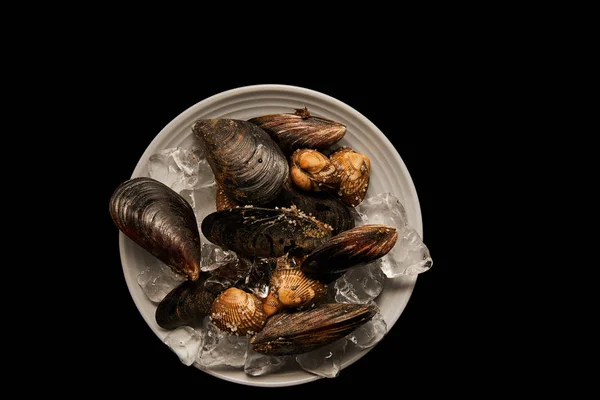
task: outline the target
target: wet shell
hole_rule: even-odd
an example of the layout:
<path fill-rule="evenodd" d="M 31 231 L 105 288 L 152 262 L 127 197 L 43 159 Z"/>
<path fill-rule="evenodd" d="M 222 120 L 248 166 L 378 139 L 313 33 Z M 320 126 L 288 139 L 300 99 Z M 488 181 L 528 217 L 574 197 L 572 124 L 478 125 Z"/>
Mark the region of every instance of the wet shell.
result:
<path fill-rule="evenodd" d="M 326 156 L 318 151 L 310 149 L 299 149 L 294 152 L 290 159 L 290 172 L 291 178 L 295 185 L 301 189 L 307 191 L 336 190 L 340 183 L 340 176 L 331 160 Z"/>
<path fill-rule="evenodd" d="M 279 313 L 270 317 L 261 331 L 251 338 L 250 342 L 254 351 L 269 355 L 280 356 L 305 353 L 334 342 L 339 339 L 344 337 L 363 324 L 369 321 L 378 311 L 376 306 L 372 305 L 367 306 L 358 304 L 332 303 L 319 305 L 304 311 Z"/>
<path fill-rule="evenodd" d="M 301 308 L 310 306 L 324 300 L 327 293 L 327 285 L 316 280 L 308 278 L 303 272 L 298 269 L 285 268 L 275 270 L 271 276 L 270 295 L 272 298 L 268 300 L 269 309 L 264 308 L 269 316 L 285 307 Z M 281 305 L 276 305 L 278 301 Z"/>
<path fill-rule="evenodd" d="M 212 305 L 210 317 L 212 322 L 220 329 L 231 334 L 242 335 L 252 335 L 262 329 L 266 321 L 267 317 L 263 309 L 262 303 L 257 296 L 234 287 L 231 287 L 220 294 L 214 301 Z"/>
<path fill-rule="evenodd" d="M 245 121 L 229 119 L 200 119 L 193 124 L 192 131 L 202 144 L 209 164 L 215 176 L 215 180 L 228 196 L 241 204 L 261 205 L 273 201 L 279 194 L 283 185 L 289 174 L 289 168 L 287 160 L 281 150 L 266 132 L 254 124 Z"/>
<path fill-rule="evenodd" d="M 201 231 L 209 241 L 225 249 L 234 251 L 239 255 L 247 257 L 279 257 L 293 250 L 307 254 L 326 241 L 331 237 L 331 227 L 306 214 L 294 207 L 277 209 L 253 207 L 242 207 L 229 210 L 217 211 L 206 216 L 201 223 Z"/>
<path fill-rule="evenodd" d="M 340 181 L 338 189 L 338 194 L 343 202 L 348 205 L 354 207 L 362 202 L 368 189 L 370 178 L 370 170 L 371 166 L 369 158 L 365 155 L 357 152 L 349 148 L 345 147 L 337 150 L 329 156 L 334 164 L 340 176 Z"/>
<path fill-rule="evenodd" d="M 259 126 L 269 133 L 286 154 L 291 154 L 295 149 L 308 148 L 320 150 L 324 150 L 336 143 L 343 138 L 346 132 L 346 126 L 338 122 L 331 120 L 314 116 L 310 114 L 307 108 L 302 109 L 296 109 L 294 113 L 286 113 L 266 115 L 250 119 L 249 121 Z"/>
<path fill-rule="evenodd" d="M 211 292 L 205 288 L 203 279 L 199 279 L 195 281 L 185 281 L 169 292 L 158 305 L 155 314 L 155 319 L 158 325 L 165 329 L 171 330 L 181 326 L 200 326 L 204 317 L 209 315 L 212 304 L 217 295 Z"/>
<path fill-rule="evenodd" d="M 398 233 L 395 228 L 383 225 L 362 225 L 343 232 L 335 236 L 308 255 L 301 264 L 300 269 L 308 276 L 328 283 L 333 281 L 350 268 L 360 266 L 384 256 L 392 249 L 398 239 Z"/>
<path fill-rule="evenodd" d="M 226 192 L 218 185 L 216 196 L 216 207 L 217 211 L 226 210 L 237 207 L 242 205 L 234 199 L 232 197 L 228 196 Z"/>
<path fill-rule="evenodd" d="M 150 178 L 141 177 L 131 179 L 120 184 L 111 196 L 109 209 L 111 217 L 118 229 L 146 250 L 171 267 L 173 271 L 184 276 L 190 280 L 197 280 L 200 272 L 201 246 L 197 222 L 192 207 L 175 191 L 158 181 Z"/>

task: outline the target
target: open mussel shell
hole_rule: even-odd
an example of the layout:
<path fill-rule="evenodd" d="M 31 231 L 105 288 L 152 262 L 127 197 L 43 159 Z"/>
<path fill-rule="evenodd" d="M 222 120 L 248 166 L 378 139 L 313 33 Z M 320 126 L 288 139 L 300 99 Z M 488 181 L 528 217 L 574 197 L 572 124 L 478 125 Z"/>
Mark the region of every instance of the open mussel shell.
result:
<path fill-rule="evenodd" d="M 119 185 L 111 196 L 109 209 L 111 217 L 118 229 L 143 248 L 165 263 L 175 272 L 191 280 L 197 280 L 200 272 L 201 248 L 200 238 L 196 218 L 193 210 L 189 203 L 175 191 L 158 181 L 147 177 L 141 177 L 128 180 Z"/>
<path fill-rule="evenodd" d="M 290 175 L 292 180 L 297 187 L 303 190 L 308 191 L 337 190 L 340 182 L 340 176 L 333 162 L 325 155 L 317 150 L 309 149 L 299 149 L 294 152 L 290 158 Z"/>
<path fill-rule="evenodd" d="M 306 148 L 324 150 L 336 143 L 343 138 L 346 132 L 346 125 L 332 120 L 311 115 L 307 108 L 302 109 L 296 109 L 294 113 L 288 113 L 272 114 L 256 117 L 249 120 L 249 122 L 256 124 L 269 133 L 286 154 L 291 154 L 295 149 Z"/>
<path fill-rule="evenodd" d="M 158 325 L 165 329 L 171 330 L 181 326 L 200 326 L 204 317 L 209 315 L 212 304 L 217 295 L 205 288 L 204 279 L 199 279 L 195 281 L 185 281 L 180 284 L 169 292 L 158 305 L 155 312 L 155 319 Z"/>
<path fill-rule="evenodd" d="M 397 241 L 398 233 L 394 227 L 374 224 L 355 227 L 336 235 L 309 254 L 303 261 L 300 268 L 307 276 L 329 283 L 335 280 L 350 268 L 357 267 L 381 258 L 391 250 Z"/>
<path fill-rule="evenodd" d="M 261 330 L 266 321 L 267 317 L 263 309 L 262 303 L 256 295 L 234 287 L 230 287 L 219 295 L 212 303 L 210 317 L 212 322 L 220 329 L 228 333 L 238 335 L 252 335 Z"/>
<path fill-rule="evenodd" d="M 251 338 L 250 342 L 254 351 L 269 355 L 280 356 L 305 353 L 334 342 L 344 337 L 363 324 L 369 321 L 379 311 L 375 305 L 369 305 L 338 303 L 327 303 L 318 305 L 308 310 L 293 312 L 282 312 L 269 318 L 261 331 Z"/>
<path fill-rule="evenodd" d="M 218 185 L 227 195 L 240 204 L 262 205 L 273 201 L 278 195 L 289 174 L 289 168 L 287 160 L 279 147 L 267 133 L 256 125 L 246 121 L 230 119 L 200 119 L 193 124 L 192 131 L 201 143 Z"/>
<path fill-rule="evenodd" d="M 322 282 L 309 278 L 300 269 L 286 268 L 278 268 L 271 274 L 270 283 L 270 289 L 269 294 L 263 302 L 265 311 L 269 316 L 274 314 L 286 308 L 294 308 L 299 309 L 311 306 L 325 299 L 327 292 L 327 285 Z"/>
<path fill-rule="evenodd" d="M 345 204 L 354 207 L 360 204 L 364 199 L 369 186 L 370 178 L 370 169 L 371 167 L 370 160 L 365 154 L 359 153 L 347 147 L 343 147 L 331 153 L 330 158 L 334 165 L 340 176 L 340 182 L 338 188 L 338 195 Z"/>
<path fill-rule="evenodd" d="M 247 257 L 280 257 L 293 249 L 307 254 L 326 241 L 331 237 L 331 227 L 299 210 L 295 207 L 287 208 L 278 208 L 241 207 L 233 209 L 213 212 L 205 217 L 201 224 L 202 233 L 211 242 L 225 249 L 234 251 L 239 255 Z"/>

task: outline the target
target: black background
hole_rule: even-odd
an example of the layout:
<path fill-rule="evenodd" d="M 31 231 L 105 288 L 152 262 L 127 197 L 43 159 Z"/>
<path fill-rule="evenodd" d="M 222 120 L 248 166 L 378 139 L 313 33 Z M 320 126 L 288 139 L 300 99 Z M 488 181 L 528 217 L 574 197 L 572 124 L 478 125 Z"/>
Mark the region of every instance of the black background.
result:
<path fill-rule="evenodd" d="M 109 96 L 91 114 L 89 120 L 98 131 L 98 139 L 89 144 L 98 161 L 92 169 L 96 177 L 93 197 L 89 199 L 100 219 L 101 241 L 96 243 L 92 276 L 84 290 L 90 309 L 88 330 L 81 333 L 92 345 L 93 361 L 82 368 L 94 391 L 111 393 L 111 388 L 119 386 L 119 392 L 142 396 L 159 393 L 206 397 L 202 389 L 215 387 L 228 393 L 263 394 L 264 389 L 230 383 L 181 364 L 175 355 L 160 341 L 146 324 L 130 296 L 124 279 L 119 256 L 118 231 L 111 221 L 108 211 L 109 198 L 116 186 L 130 177 L 141 155 L 159 131 L 179 114 L 201 100 L 228 89 L 254 84 L 275 83 L 301 86 L 328 94 L 355 108 L 377 126 L 391 141 L 405 163 L 416 187 L 423 219 L 424 239 L 435 262 L 431 270 L 419 276 L 412 296 L 400 318 L 384 339 L 364 357 L 343 371 L 334 379 L 324 379 L 291 388 L 269 389 L 277 391 L 312 393 L 331 390 L 352 393 L 359 387 L 387 390 L 413 390 L 421 395 L 435 394 L 440 387 L 470 388 L 467 377 L 482 372 L 468 359 L 473 354 L 462 345 L 466 339 L 477 336 L 477 332 L 464 329 L 465 304 L 459 301 L 461 281 L 470 260 L 463 248 L 467 241 L 460 223 L 468 209 L 460 199 L 466 198 L 465 174 L 469 174 L 469 152 L 456 152 L 467 139 L 464 133 L 470 130 L 468 115 L 477 105 L 476 98 L 457 97 L 457 83 L 447 77 L 423 73 L 402 79 L 392 74 L 379 77 L 374 74 L 359 80 L 335 74 L 311 79 L 296 75 L 247 76 L 236 78 L 234 74 L 207 76 L 195 76 L 191 67 L 179 74 L 170 70 L 168 76 L 156 71 L 149 76 L 124 68 L 116 82 L 99 75 L 95 87 L 99 96 Z M 489 346 L 485 345 L 478 352 L 487 353 Z"/>

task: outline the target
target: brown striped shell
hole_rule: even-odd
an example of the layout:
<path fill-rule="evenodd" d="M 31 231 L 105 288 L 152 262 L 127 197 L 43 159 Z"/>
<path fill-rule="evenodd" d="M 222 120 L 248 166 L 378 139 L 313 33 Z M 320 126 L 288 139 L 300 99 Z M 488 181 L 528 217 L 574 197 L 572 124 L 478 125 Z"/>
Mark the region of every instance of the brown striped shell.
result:
<path fill-rule="evenodd" d="M 271 284 L 269 294 L 264 302 L 265 306 L 264 309 L 268 316 L 272 315 L 287 307 L 300 309 L 317 303 L 325 299 L 327 292 L 327 285 L 319 281 L 309 278 L 300 269 L 284 268 L 274 270 L 271 276 Z"/>
<path fill-rule="evenodd" d="M 334 165 L 340 176 L 340 182 L 338 188 L 338 195 L 345 204 L 352 207 L 359 205 L 364 199 L 369 186 L 370 176 L 370 167 L 371 169 L 370 159 L 364 154 L 359 153 L 347 147 L 343 147 L 331 154 L 330 158 Z"/>
<path fill-rule="evenodd" d="M 253 123 L 265 130 L 274 140 L 286 154 L 291 154 L 294 150 L 302 148 L 308 148 L 321 150 L 325 150 L 343 138 L 346 132 L 346 125 L 332 120 L 311 115 L 306 107 L 302 109 L 296 109 L 294 113 L 289 113 L 271 114 L 253 118 L 248 121 Z"/>
<path fill-rule="evenodd" d="M 228 333 L 238 335 L 252 335 L 260 331 L 263 327 L 266 321 L 267 317 L 263 309 L 263 305 L 257 296 L 234 287 L 230 287 L 219 295 L 212 304 L 210 316 L 212 322 L 220 329 Z"/>
<path fill-rule="evenodd" d="M 292 155 L 290 159 L 290 172 L 291 178 L 295 185 L 301 189 L 307 191 L 336 190 L 340 182 L 340 176 L 333 162 L 326 156 L 317 150 L 307 149 L 298 149 Z"/>
<path fill-rule="evenodd" d="M 333 237 L 313 251 L 303 260 L 300 268 L 307 276 L 328 283 L 332 282 L 350 268 L 357 267 L 381 258 L 389 252 L 396 243 L 398 236 L 397 230 L 393 227 L 382 225 L 371 224 L 359 226 L 345 231 Z"/>
<path fill-rule="evenodd" d="M 217 211 L 226 210 L 234 208 L 242 205 L 230 196 L 218 185 L 217 187 L 216 200 L 216 207 Z"/>

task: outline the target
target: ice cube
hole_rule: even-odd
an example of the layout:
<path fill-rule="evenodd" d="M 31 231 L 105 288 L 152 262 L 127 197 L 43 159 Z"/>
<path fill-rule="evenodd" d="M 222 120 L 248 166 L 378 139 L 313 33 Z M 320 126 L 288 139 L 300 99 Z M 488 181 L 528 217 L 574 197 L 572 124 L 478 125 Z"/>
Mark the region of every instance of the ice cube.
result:
<path fill-rule="evenodd" d="M 202 345 L 203 337 L 200 332 L 188 326 L 181 326 L 169 332 L 166 336 L 163 341 L 179 358 L 181 362 L 187 366 L 192 365 L 197 358 L 199 350 Z"/>
<path fill-rule="evenodd" d="M 381 268 L 381 260 L 377 260 L 362 267 L 356 267 L 349 270 L 342 276 L 336 280 L 334 284 L 335 298 L 335 302 L 346 303 L 355 303 L 366 304 L 375 298 L 381 293 L 386 277 Z"/>
<path fill-rule="evenodd" d="M 201 227 L 202 220 L 209 214 L 216 211 L 216 194 L 217 188 L 216 183 L 212 185 L 192 190 L 182 190 L 180 194 L 193 208 L 197 223 L 202 244 L 208 242 L 205 236 L 202 234 Z"/>
<path fill-rule="evenodd" d="M 214 183 L 214 175 L 207 162 L 206 159 L 199 159 L 197 155 L 191 150 L 179 147 L 165 149 L 150 156 L 148 163 L 148 172 L 150 177 L 163 183 L 179 193 L 183 190 L 189 190 L 206 186 Z"/>
<path fill-rule="evenodd" d="M 208 368 L 223 365 L 228 365 L 234 367 L 244 367 L 249 341 L 249 336 L 237 336 L 226 333 L 218 329 L 213 323 L 206 319 L 203 328 L 204 333 L 203 344 L 199 351 L 196 361 L 200 367 Z"/>
<path fill-rule="evenodd" d="M 203 242 L 201 249 L 201 270 L 206 272 L 208 271 L 212 271 L 220 267 L 228 264 L 237 261 L 237 256 L 235 252 L 223 250 L 220 246 L 215 245 L 209 242 Z"/>
<path fill-rule="evenodd" d="M 388 278 L 393 278 L 402 275 L 416 275 L 426 271 L 432 267 L 433 262 L 428 249 L 417 232 L 408 226 L 398 230 L 398 238 L 396 243 L 390 252 L 381 259 L 382 263 L 382 270 Z"/>
<path fill-rule="evenodd" d="M 278 371 L 286 364 L 288 357 L 282 356 L 271 356 L 259 353 L 252 350 L 252 346 L 249 344 L 247 355 L 244 366 L 244 372 L 251 376 L 260 376 L 269 374 Z"/>
<path fill-rule="evenodd" d="M 206 288 L 214 293 L 218 293 L 236 284 L 247 277 L 252 267 L 252 263 L 250 261 L 243 258 L 236 258 L 236 259 L 212 271 L 210 276 L 207 279 L 204 284 Z"/>
<path fill-rule="evenodd" d="M 266 298 L 269 292 L 270 280 L 271 273 L 277 267 L 277 260 L 274 258 L 257 258 L 251 263 L 251 267 L 245 278 L 243 288 L 247 289 L 260 298 Z"/>
<path fill-rule="evenodd" d="M 392 193 L 386 192 L 365 199 L 355 208 L 360 218 L 355 220 L 357 225 L 370 224 L 381 224 L 391 226 L 397 228 L 404 228 L 408 223 L 407 215 L 404 207 L 397 196 Z"/>
<path fill-rule="evenodd" d="M 334 378 L 338 376 L 341 369 L 342 359 L 345 353 L 347 341 L 344 337 L 331 344 L 319 348 L 310 352 L 296 355 L 296 360 L 302 369 L 308 372 L 327 378 Z"/>
<path fill-rule="evenodd" d="M 168 293 L 186 279 L 182 276 L 177 274 L 168 266 L 159 260 L 155 258 L 151 263 L 147 264 L 146 268 L 139 273 L 137 277 L 137 281 L 143 291 L 152 302 L 159 303 Z"/>
<path fill-rule="evenodd" d="M 362 349 L 366 349 L 374 346 L 387 334 L 387 325 L 379 311 L 371 320 L 365 323 L 345 337 L 356 346 Z"/>

